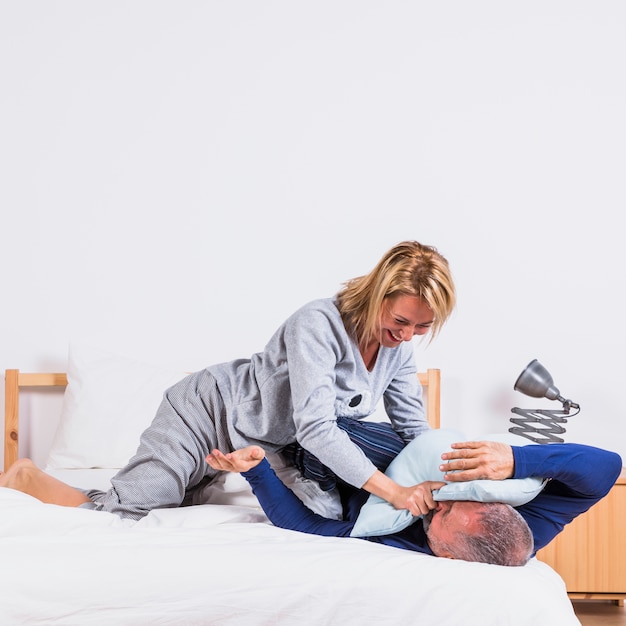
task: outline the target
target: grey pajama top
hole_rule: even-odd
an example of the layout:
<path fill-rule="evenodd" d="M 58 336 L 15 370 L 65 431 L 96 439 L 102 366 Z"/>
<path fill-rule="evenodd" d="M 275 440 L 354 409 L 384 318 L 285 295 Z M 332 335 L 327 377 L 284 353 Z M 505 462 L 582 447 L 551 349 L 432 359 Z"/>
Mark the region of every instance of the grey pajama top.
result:
<path fill-rule="evenodd" d="M 367 370 L 356 344 L 347 333 L 333 298 L 311 301 L 291 315 L 276 332 L 263 351 L 245 359 L 215 365 L 206 369 L 215 377 L 224 404 L 228 431 L 234 449 L 255 443 L 273 452 L 296 440 L 348 483 L 360 488 L 377 470 L 362 451 L 350 441 L 346 433 L 336 426 L 336 417 L 345 416 L 360 419 L 373 414 L 382 397 L 386 412 L 395 430 L 408 442 L 429 428 L 422 401 L 422 390 L 418 380 L 412 343 L 404 342 L 396 348 L 381 347 L 373 371 Z"/>
<path fill-rule="evenodd" d="M 168 389 L 151 425 L 142 433 L 137 452 L 111 480 L 109 491 L 91 490 L 86 492 L 91 501 L 84 506 L 138 519 L 154 509 L 181 506 L 218 473 L 206 463 L 205 457 L 214 447 L 226 452 L 257 443 L 271 453 L 296 440 L 346 482 L 360 488 L 376 471 L 375 466 L 336 424 L 336 417 L 364 418 L 374 412 L 382 398 L 393 428 L 408 442 L 429 428 L 422 403 L 422 390 L 417 376 L 412 344 L 405 342 L 396 348 L 380 348 L 374 369 L 368 373 L 356 344 L 348 335 L 333 299 L 320 299 L 307 304 L 287 319 L 270 340 L 264 351 L 245 359 L 214 365 L 186 377 Z"/>

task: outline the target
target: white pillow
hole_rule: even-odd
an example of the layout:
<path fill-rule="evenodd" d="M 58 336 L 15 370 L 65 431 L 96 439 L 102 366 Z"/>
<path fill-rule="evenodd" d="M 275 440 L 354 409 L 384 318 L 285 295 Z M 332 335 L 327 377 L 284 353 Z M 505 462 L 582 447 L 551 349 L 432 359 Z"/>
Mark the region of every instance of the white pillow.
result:
<path fill-rule="evenodd" d="M 82 345 L 70 344 L 67 370 L 68 384 L 65 392 L 61 417 L 47 461 L 47 469 L 81 468 L 122 468 L 138 448 L 140 435 L 152 422 L 166 389 L 183 378 L 185 373 L 154 366 Z"/>
<path fill-rule="evenodd" d="M 442 462 L 441 455 L 444 451 L 449 450 L 452 443 L 468 440 L 462 432 L 446 429 L 433 429 L 419 436 L 407 445 L 392 462 L 385 473 L 400 485 L 407 486 L 415 485 L 425 481 L 443 481 L 443 473 L 438 469 Z M 454 483 L 448 483 L 440 489 L 433 492 L 434 500 L 469 500 L 487 502 L 501 502 L 519 506 L 533 499 L 542 489 L 546 481 L 539 476 L 521 479 L 491 480 L 478 480 Z M 360 512 L 351 534 L 354 537 L 379 536 L 398 532 L 407 527 L 417 519 L 407 510 L 398 510 L 385 500 L 371 494 Z M 518 446 L 532 443 L 516 435 L 504 434 L 481 436 L 477 440 L 494 440 Z"/>

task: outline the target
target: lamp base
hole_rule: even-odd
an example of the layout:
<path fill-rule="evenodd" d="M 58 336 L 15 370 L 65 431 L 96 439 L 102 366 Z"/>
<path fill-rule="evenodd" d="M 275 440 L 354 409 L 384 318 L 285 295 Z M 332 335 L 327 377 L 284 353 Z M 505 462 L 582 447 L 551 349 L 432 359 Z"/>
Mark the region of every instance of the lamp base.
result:
<path fill-rule="evenodd" d="M 510 422 L 517 425 L 517 427 L 509 428 L 509 432 L 522 436 L 535 442 L 540 444 L 551 443 L 561 443 L 565 440 L 555 435 L 565 433 L 566 429 L 558 424 L 567 423 L 567 417 L 569 417 L 569 410 L 557 410 L 553 411 L 544 409 L 521 409 L 516 407 L 511 409 L 512 412 L 522 416 L 521 418 L 510 418 Z"/>

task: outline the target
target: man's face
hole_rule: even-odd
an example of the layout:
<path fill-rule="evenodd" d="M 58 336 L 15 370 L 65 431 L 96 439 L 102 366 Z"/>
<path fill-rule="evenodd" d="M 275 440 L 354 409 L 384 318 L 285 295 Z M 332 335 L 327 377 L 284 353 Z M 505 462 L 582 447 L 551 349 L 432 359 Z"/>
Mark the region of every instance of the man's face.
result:
<path fill-rule="evenodd" d="M 480 533 L 480 513 L 485 503 L 466 501 L 443 501 L 437 503 L 437 507 L 424 516 L 423 522 L 429 545 L 436 556 L 455 558 L 444 546 L 454 545 L 458 540 L 458 535 L 472 535 Z"/>

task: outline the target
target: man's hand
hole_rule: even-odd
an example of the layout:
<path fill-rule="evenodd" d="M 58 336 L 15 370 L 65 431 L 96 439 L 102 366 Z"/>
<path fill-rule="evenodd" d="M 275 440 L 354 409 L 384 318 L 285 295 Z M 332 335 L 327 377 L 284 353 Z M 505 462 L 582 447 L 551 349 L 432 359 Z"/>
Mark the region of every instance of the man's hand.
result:
<path fill-rule="evenodd" d="M 453 450 L 442 454 L 441 458 L 448 462 L 441 465 L 440 470 L 445 473 L 444 480 L 451 482 L 458 482 L 479 479 L 485 479 L 500 480 L 512 477 L 514 470 L 514 460 L 511 446 L 504 443 L 492 441 L 477 441 L 471 442 L 455 443 L 451 446 Z"/>
<path fill-rule="evenodd" d="M 265 451 L 260 446 L 252 445 L 224 455 L 221 451 L 216 449 L 206 456 L 207 463 L 215 470 L 235 472 L 245 472 L 259 464 L 265 456 Z"/>

